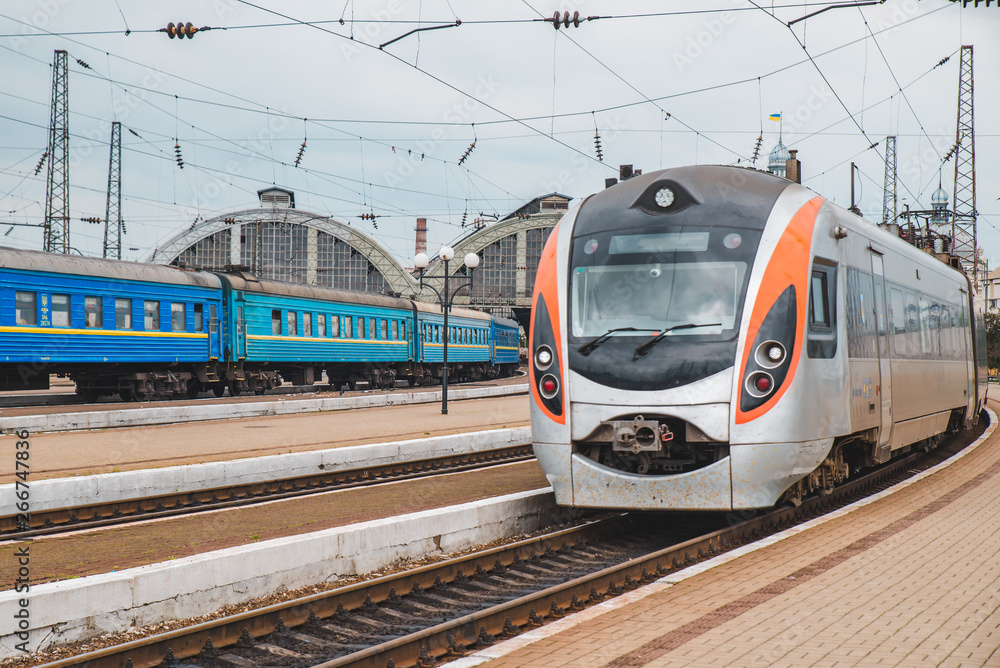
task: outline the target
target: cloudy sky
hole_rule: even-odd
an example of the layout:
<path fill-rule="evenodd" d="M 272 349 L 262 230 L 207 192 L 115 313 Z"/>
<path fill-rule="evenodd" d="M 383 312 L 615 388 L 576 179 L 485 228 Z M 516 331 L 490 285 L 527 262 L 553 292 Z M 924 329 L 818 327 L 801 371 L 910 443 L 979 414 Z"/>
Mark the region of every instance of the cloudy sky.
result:
<path fill-rule="evenodd" d="M 1000 261 L 1000 19 L 997 7 L 963 8 L 946 0 L 890 0 L 878 6 L 832 10 L 788 27 L 786 23 L 829 4 L 793 0 L 757 5 L 740 0 L 575 2 L 424 0 L 251 1 L 207 0 L 152 3 L 140 0 L 9 0 L 0 7 L 0 195 L 5 245 L 41 248 L 46 171 L 34 172 L 46 148 L 54 49 L 69 52 L 71 244 L 85 255 L 101 255 L 102 229 L 79 218 L 105 216 L 110 123 L 123 123 L 123 206 L 127 229 L 125 258 L 138 259 L 196 220 L 258 205 L 256 191 L 273 183 L 294 191 L 298 208 L 335 217 L 373 235 L 407 264 L 412 256 L 415 217 L 428 217 L 431 250 L 466 233 L 461 221 L 506 214 L 536 196 L 554 191 L 579 198 L 595 191 L 626 162 L 646 171 L 688 164 L 751 164 L 758 136 L 764 134 L 756 165 L 761 168 L 781 129 L 785 145 L 799 150 L 805 184 L 846 208 L 850 197 L 849 163 L 858 163 L 860 209 L 871 220 L 882 219 L 884 137 L 897 135 L 899 207 L 928 208 L 940 173 L 950 194 L 954 164 L 941 162 L 954 143 L 960 46 L 974 44 L 979 236 L 992 270 Z M 155 31 L 170 21 L 214 28 L 181 41 Z M 558 10 L 595 18 L 559 31 L 540 19 Z M 595 152 L 595 133 L 601 135 L 602 163 Z M 443 27 L 402 37 L 417 27 Z M 176 163 L 175 144 L 179 145 L 185 168 Z M 783 113 L 782 123 L 767 120 L 771 113 Z"/>

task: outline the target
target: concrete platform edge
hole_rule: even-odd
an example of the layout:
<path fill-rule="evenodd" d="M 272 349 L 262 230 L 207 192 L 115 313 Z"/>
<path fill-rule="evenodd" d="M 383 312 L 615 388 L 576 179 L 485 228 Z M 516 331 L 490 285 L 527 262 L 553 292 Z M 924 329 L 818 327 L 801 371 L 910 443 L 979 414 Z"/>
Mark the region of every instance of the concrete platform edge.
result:
<path fill-rule="evenodd" d="M 30 611 L 29 646 L 32 651 L 93 638 L 103 634 L 172 619 L 183 619 L 207 614 L 227 605 L 249 601 L 278 591 L 336 580 L 342 576 L 364 573 L 407 559 L 446 554 L 544 527 L 554 521 L 559 511 L 550 488 L 513 494 L 480 501 L 236 547 L 111 573 L 33 586 L 27 595 L 10 590 L 0 593 L 0 619 L 13 621 L 21 598 L 28 598 Z M 21 640 L 12 634 L 12 625 L 5 622 L 0 640 L 0 659 L 24 655 L 14 648 Z M 34 549 L 43 549 L 43 544 L 35 543 Z"/>
<path fill-rule="evenodd" d="M 32 433 L 138 426 L 170 423 L 267 416 L 440 402 L 442 393 L 438 391 L 411 393 L 388 393 L 316 399 L 285 400 L 234 404 L 211 404 L 195 406 L 160 406 L 144 408 L 38 415 L 0 417 L 0 431 L 8 433 L 25 429 Z M 529 386 L 525 384 L 463 389 L 449 389 L 449 400 L 459 400 L 513 395 L 526 393 Z"/>
<path fill-rule="evenodd" d="M 878 493 L 832 512 L 758 541 L 730 551 L 713 558 L 666 576 L 647 585 L 508 640 L 489 647 L 468 656 L 443 664 L 438 668 L 474 668 L 517 651 L 534 643 L 551 637 L 609 612 L 620 609 L 690 578 L 806 531 L 810 530 L 876 502 L 898 491 L 916 483 L 946 468 L 970 454 L 990 437 L 997 427 L 998 415 L 987 407 L 990 424 L 979 438 L 959 453 L 937 465 Z"/>
<path fill-rule="evenodd" d="M 369 444 L 295 453 L 286 453 L 250 458 L 131 471 L 33 481 L 31 485 L 31 508 L 33 513 L 87 505 L 112 503 L 181 492 L 205 490 L 233 485 L 266 482 L 310 475 L 492 450 L 513 445 L 525 445 L 531 442 L 530 427 L 518 427 L 374 444 Z M 14 508 L 16 503 L 14 483 L 0 485 L 0 508 Z"/>

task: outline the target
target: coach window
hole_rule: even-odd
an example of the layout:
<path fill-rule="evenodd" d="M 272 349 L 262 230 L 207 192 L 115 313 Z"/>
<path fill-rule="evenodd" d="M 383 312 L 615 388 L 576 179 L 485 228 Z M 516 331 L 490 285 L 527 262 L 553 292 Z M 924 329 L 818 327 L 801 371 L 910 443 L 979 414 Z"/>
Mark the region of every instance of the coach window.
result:
<path fill-rule="evenodd" d="M 103 323 L 102 302 L 100 297 L 92 296 L 85 296 L 85 328 L 101 328 Z"/>
<path fill-rule="evenodd" d="M 183 303 L 171 303 L 171 331 L 176 332 L 185 332 L 187 327 L 186 322 L 186 305 Z"/>
<path fill-rule="evenodd" d="M 280 336 L 282 333 L 281 310 L 272 310 L 272 335 Z"/>
<path fill-rule="evenodd" d="M 194 306 L 194 332 L 204 332 L 204 305 L 200 303 L 196 303 Z"/>
<path fill-rule="evenodd" d="M 331 337 L 336 338 L 340 337 L 340 319 L 338 315 L 331 315 Z"/>
<path fill-rule="evenodd" d="M 349 339 L 354 338 L 354 329 L 353 318 L 350 316 L 345 316 L 344 320 L 343 337 Z"/>
<path fill-rule="evenodd" d="M 52 309 L 51 318 L 52 327 L 70 327 L 70 299 L 69 295 L 61 294 L 53 294 L 51 297 L 51 305 Z"/>
<path fill-rule="evenodd" d="M 399 340 L 399 322 L 393 319 L 392 324 L 392 340 Z"/>
<path fill-rule="evenodd" d="M 891 287 L 890 292 L 890 319 L 894 353 L 898 356 L 906 353 L 905 332 L 906 334 L 905 309 L 902 291 Z"/>
<path fill-rule="evenodd" d="M 362 339 L 367 338 L 366 333 L 366 320 L 362 317 L 358 317 L 357 320 L 358 334 L 357 338 Z"/>
<path fill-rule="evenodd" d="M 119 330 L 132 330 L 132 300 L 127 298 L 115 298 L 115 327 Z"/>
<path fill-rule="evenodd" d="M 317 336 L 321 338 L 327 338 L 326 321 L 326 314 L 322 313 L 317 314 Z"/>
<path fill-rule="evenodd" d="M 297 335 L 297 316 L 296 312 L 292 311 L 288 311 L 287 317 L 288 331 L 288 336 L 293 336 Z"/>
<path fill-rule="evenodd" d="M 145 301 L 144 306 L 144 326 L 146 331 L 158 331 L 160 328 L 160 305 L 158 301 Z"/>
<path fill-rule="evenodd" d="M 808 305 L 809 320 L 807 336 L 807 353 L 810 358 L 831 359 L 836 355 L 837 348 L 836 313 L 836 265 L 821 258 L 816 258 L 811 272 Z M 513 337 L 504 335 L 503 342 L 512 345 Z"/>
<path fill-rule="evenodd" d="M 20 291 L 16 291 L 16 320 L 18 325 L 37 325 L 37 296 L 35 292 Z"/>
<path fill-rule="evenodd" d="M 303 335 L 307 337 L 312 337 L 312 314 L 309 312 L 304 312 L 303 315 Z"/>

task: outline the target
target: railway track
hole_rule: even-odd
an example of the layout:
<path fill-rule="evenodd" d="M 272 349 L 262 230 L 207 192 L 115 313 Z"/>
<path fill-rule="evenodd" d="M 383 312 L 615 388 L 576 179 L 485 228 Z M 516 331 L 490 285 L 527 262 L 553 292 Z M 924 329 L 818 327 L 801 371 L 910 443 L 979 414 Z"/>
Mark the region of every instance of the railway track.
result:
<path fill-rule="evenodd" d="M 355 666 L 381 668 L 435 665 L 557 619 L 714 555 L 807 520 L 899 482 L 948 458 L 970 441 L 953 439 L 931 452 L 910 454 L 845 484 L 826 496 L 807 498 L 800 506 L 777 508 L 746 519 L 720 515 L 698 515 L 681 525 L 675 516 L 644 514 L 619 515 L 489 550 L 85 654 L 46 664 L 50 668 L 86 667 L 247 668 L 270 665 L 332 668 Z"/>
<path fill-rule="evenodd" d="M 530 444 L 470 453 L 316 474 L 267 482 L 244 484 L 101 504 L 33 512 L 27 526 L 16 524 L 17 515 L 0 516 L 0 540 L 18 540 L 139 521 L 236 507 L 330 491 L 464 471 L 534 459 Z"/>

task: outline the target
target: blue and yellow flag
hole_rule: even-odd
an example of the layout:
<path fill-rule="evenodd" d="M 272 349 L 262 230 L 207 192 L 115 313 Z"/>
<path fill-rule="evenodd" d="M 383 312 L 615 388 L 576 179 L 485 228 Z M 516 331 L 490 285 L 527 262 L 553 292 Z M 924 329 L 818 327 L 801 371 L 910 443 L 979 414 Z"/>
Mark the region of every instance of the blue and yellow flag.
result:
<path fill-rule="evenodd" d="M 770 114 L 769 116 L 769 120 L 774 121 L 780 121 L 781 119 L 781 113 L 778 113 L 774 114 Z"/>

